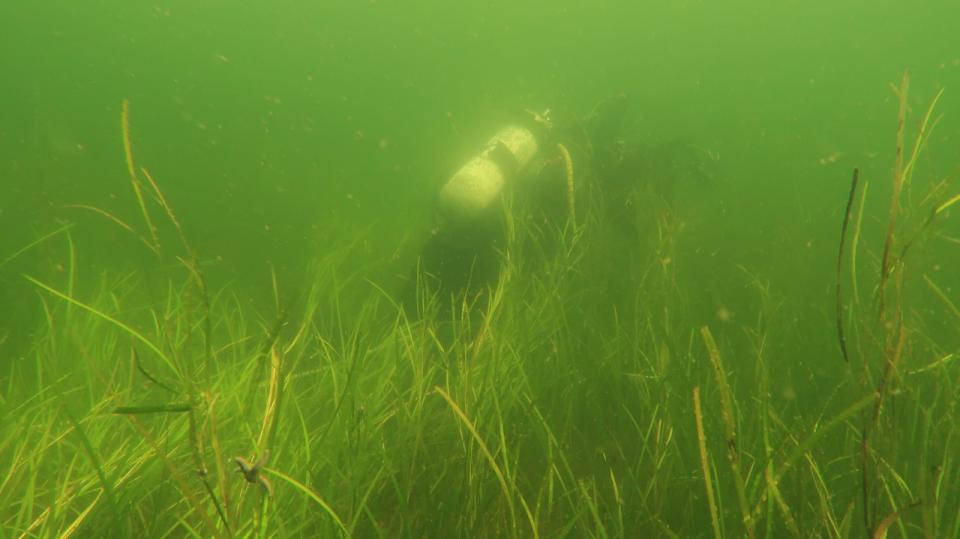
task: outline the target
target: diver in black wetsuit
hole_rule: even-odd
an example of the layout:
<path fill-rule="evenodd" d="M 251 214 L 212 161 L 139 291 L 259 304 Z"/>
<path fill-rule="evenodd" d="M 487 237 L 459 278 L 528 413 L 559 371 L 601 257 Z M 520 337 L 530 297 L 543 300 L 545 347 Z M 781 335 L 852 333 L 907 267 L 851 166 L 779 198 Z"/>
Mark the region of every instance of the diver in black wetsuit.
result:
<path fill-rule="evenodd" d="M 558 142 L 569 147 L 576 157 L 578 180 L 595 180 L 607 201 L 619 206 L 640 181 L 672 182 L 677 175 L 663 172 L 677 162 L 698 162 L 675 143 L 651 148 L 624 140 L 623 130 L 628 111 L 628 99 L 623 93 L 602 100 L 583 118 L 555 125 L 549 111 L 539 112 L 527 110 L 517 116 L 517 121 L 497 133 L 478 155 L 463 165 L 443 187 L 438 196 L 438 208 L 441 222 L 421 251 L 416 277 L 408 291 L 405 303 L 409 306 L 418 299 L 418 291 L 436 295 L 447 305 L 452 296 L 469 302 L 482 297 L 484 291 L 496 285 L 500 270 L 505 238 L 501 201 L 502 191 L 509 190 L 518 193 L 548 221 L 562 223 L 568 216 L 568 185 L 563 160 L 558 149 Z M 612 220 L 617 221 L 616 211 L 624 209 L 611 206 Z"/>

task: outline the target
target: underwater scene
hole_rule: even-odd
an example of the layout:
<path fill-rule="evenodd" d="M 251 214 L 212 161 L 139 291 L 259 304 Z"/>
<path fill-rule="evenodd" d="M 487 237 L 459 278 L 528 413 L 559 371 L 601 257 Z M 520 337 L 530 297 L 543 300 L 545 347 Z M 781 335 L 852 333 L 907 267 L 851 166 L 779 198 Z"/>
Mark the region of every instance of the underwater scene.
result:
<path fill-rule="evenodd" d="M 952 2 L 698 1 L 185 0 L 5 2 L 0 21 L 0 537 L 713 538 L 960 538 L 960 14 Z"/>

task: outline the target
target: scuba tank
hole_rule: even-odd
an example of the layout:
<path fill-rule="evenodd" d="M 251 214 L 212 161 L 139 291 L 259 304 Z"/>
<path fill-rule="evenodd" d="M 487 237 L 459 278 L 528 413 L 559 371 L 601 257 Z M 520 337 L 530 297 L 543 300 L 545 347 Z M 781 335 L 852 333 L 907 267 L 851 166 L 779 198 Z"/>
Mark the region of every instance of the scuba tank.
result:
<path fill-rule="evenodd" d="M 438 196 L 439 209 L 446 218 L 459 222 L 472 221 L 478 217 L 498 199 L 506 183 L 528 166 L 544 143 L 548 130 L 551 126 L 548 116 L 549 111 L 539 114 L 528 111 L 534 119 L 528 125 L 518 124 L 504 127 L 489 140 L 481 152 L 466 162 L 442 187 Z"/>

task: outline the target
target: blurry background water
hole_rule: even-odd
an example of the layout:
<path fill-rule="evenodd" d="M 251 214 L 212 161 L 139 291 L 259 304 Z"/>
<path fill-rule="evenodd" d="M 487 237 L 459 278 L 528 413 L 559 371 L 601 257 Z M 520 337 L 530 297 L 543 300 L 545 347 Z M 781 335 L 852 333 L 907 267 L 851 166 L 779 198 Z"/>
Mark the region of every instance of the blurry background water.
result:
<path fill-rule="evenodd" d="M 347 236 L 360 238 L 359 252 L 370 260 L 396 259 L 382 279 L 405 272 L 432 225 L 433 197 L 444 180 L 515 108 L 546 107 L 585 115 L 600 98 L 624 91 L 630 98 L 629 131 L 652 143 L 681 139 L 716 160 L 718 183 L 684 190 L 677 205 L 687 223 L 681 248 L 696 262 L 682 269 L 681 285 L 701 301 L 705 318 L 719 312 L 733 323 L 753 317 L 757 306 L 740 267 L 770 283 L 797 321 L 777 360 L 810 376 L 838 360 L 832 322 L 832 275 L 839 225 L 853 167 L 871 184 L 863 241 L 880 241 L 892 170 L 897 98 L 891 87 L 907 69 L 911 75 L 912 128 L 939 87 L 948 89 L 938 109 L 945 117 L 928 144 L 917 184 L 957 177 L 960 101 L 952 91 L 960 85 L 959 7 L 936 1 L 805 2 L 421 1 L 165 1 L 143 2 L 50 0 L 43 2 L 7 2 L 0 9 L 0 260 L 63 223 L 71 222 L 78 253 L 80 294 L 97 286 L 100 272 L 115 274 L 156 263 L 146 250 L 116 225 L 69 204 L 98 205 L 130 223 L 140 223 L 124 163 L 120 131 L 120 103 L 130 99 L 134 158 L 159 181 L 205 263 L 213 290 L 233 283 L 254 306 L 269 302 L 271 267 L 291 289 L 303 279 L 309 264 Z M 0 353 L 11 359 L 27 348 L 40 312 L 35 290 L 19 277 L 24 272 L 48 279 L 65 270 L 68 250 L 61 236 L 0 267 Z M 939 284 L 955 298 L 960 255 L 923 271 L 939 271 Z"/>

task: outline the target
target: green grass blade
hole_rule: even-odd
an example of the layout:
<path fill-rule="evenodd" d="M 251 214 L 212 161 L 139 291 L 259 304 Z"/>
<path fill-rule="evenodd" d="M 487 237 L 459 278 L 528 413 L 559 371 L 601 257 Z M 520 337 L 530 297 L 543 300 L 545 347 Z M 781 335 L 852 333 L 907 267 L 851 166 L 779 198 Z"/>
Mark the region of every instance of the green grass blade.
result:
<path fill-rule="evenodd" d="M 167 366 L 171 371 L 179 377 L 180 373 L 171 359 L 154 343 L 128 325 L 104 313 L 93 307 L 79 301 L 51 287 L 28 275 L 23 274 L 23 277 L 40 288 L 69 303 L 79 307 L 104 320 L 117 327 L 141 342 L 157 355 Z"/>

